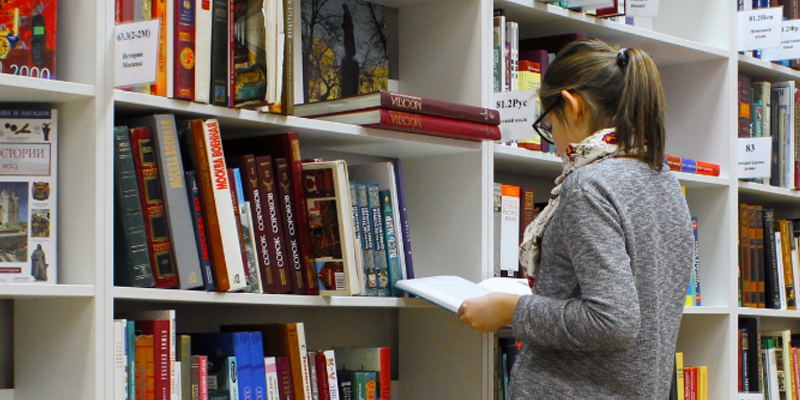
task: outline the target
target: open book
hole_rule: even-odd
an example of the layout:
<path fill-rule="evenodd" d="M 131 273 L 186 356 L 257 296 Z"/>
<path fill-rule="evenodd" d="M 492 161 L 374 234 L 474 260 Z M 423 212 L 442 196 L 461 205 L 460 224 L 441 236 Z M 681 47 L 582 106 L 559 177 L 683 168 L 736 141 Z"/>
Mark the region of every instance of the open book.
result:
<path fill-rule="evenodd" d="M 531 290 L 526 279 L 502 278 L 489 278 L 477 284 L 457 276 L 437 276 L 431 277 L 403 280 L 396 283 L 396 287 L 426 300 L 450 311 L 456 313 L 463 302 L 468 299 L 480 297 L 492 293 L 505 293 L 519 295 L 531 295 Z"/>

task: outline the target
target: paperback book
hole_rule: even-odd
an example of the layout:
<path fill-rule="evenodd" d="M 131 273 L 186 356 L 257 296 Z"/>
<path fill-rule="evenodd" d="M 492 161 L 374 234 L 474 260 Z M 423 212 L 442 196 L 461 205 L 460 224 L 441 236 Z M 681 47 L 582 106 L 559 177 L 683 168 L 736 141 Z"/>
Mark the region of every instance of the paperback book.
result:
<path fill-rule="evenodd" d="M 491 278 L 484 280 L 477 284 L 463 278 L 455 276 L 436 276 L 432 277 L 420 278 L 398 281 L 396 287 L 426 300 L 452 312 L 456 313 L 463 302 L 469 299 L 479 297 L 493 293 L 505 293 L 519 295 L 531 295 L 531 290 L 526 279 L 502 278 Z"/>

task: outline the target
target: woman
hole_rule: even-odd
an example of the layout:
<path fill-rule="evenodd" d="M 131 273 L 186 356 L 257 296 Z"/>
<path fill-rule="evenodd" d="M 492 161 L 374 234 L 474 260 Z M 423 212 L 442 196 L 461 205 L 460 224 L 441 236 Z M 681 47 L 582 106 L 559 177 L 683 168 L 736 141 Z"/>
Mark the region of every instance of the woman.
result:
<path fill-rule="evenodd" d="M 511 374 L 510 399 L 666 399 L 669 393 L 677 338 L 693 257 L 693 236 L 689 212 L 678 181 L 664 165 L 664 97 L 657 68 L 647 53 L 637 49 L 617 49 L 595 39 L 571 43 L 558 54 L 543 80 L 540 96 L 545 111 L 533 126 L 543 139 L 555 144 L 564 165 L 547 206 L 526 230 L 519 258 L 536 284 L 532 296 L 494 294 L 467 301 L 459 309 L 458 318 L 478 331 L 491 332 L 509 324 L 522 347 Z"/>

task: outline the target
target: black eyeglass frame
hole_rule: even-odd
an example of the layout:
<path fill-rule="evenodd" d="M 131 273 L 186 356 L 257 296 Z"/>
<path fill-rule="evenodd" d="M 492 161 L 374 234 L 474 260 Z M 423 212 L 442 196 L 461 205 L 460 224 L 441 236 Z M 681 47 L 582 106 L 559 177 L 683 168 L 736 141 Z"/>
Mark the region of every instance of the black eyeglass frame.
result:
<path fill-rule="evenodd" d="M 532 125 L 535 132 L 544 140 L 550 144 L 554 144 L 551 128 L 549 127 L 542 126 L 542 122 L 545 116 L 558 106 L 559 106 L 564 97 L 559 97 L 555 102 L 542 113 Z"/>

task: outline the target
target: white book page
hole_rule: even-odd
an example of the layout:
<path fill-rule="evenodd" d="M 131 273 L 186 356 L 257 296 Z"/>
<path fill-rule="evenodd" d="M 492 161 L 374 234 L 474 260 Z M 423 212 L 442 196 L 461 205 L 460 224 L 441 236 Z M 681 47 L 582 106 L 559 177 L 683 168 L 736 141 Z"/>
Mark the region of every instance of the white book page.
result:
<path fill-rule="evenodd" d="M 479 285 L 457 276 L 439 276 L 399 281 L 396 286 L 455 313 L 465 300 L 478 297 L 497 292 L 517 294 L 530 294 L 530 290 L 515 280 L 507 278 L 493 278 L 483 282 Z M 484 286 L 486 281 L 493 281 L 488 283 Z M 504 280 L 508 282 L 495 281 Z"/>

